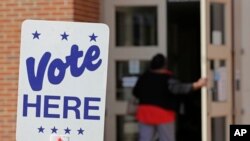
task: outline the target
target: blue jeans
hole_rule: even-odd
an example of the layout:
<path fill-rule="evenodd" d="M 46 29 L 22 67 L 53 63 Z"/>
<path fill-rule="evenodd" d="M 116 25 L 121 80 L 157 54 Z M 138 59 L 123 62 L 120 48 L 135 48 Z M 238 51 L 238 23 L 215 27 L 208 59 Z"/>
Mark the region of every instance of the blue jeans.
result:
<path fill-rule="evenodd" d="M 157 135 L 157 137 L 159 140 L 160 141 L 175 141 L 175 123 L 173 122 L 174 123 L 170 123 L 155 125 L 151 125 L 147 124 L 139 123 L 139 141 L 153 141 L 156 136 L 154 135 Z"/>

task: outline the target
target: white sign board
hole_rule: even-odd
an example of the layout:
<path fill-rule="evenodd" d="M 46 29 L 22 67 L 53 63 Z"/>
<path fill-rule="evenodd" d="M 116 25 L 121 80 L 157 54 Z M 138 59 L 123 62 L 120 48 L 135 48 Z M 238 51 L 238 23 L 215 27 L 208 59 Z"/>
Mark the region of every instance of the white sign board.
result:
<path fill-rule="evenodd" d="M 124 87 L 131 88 L 135 87 L 136 83 L 138 79 L 138 77 L 136 76 L 125 76 L 127 77 L 123 77 L 122 80 L 122 86 Z"/>
<path fill-rule="evenodd" d="M 221 101 L 226 101 L 227 99 L 227 74 L 226 67 L 219 67 L 221 68 L 217 69 L 217 73 L 219 74 L 218 87 L 218 100 Z"/>
<path fill-rule="evenodd" d="M 221 45 L 222 43 L 222 32 L 217 30 L 213 30 L 215 31 L 212 31 L 212 43 L 215 45 Z"/>
<path fill-rule="evenodd" d="M 103 141 L 106 88 L 108 56 L 109 29 L 105 24 L 84 23 L 49 21 L 28 20 L 23 22 L 21 37 L 20 62 L 19 78 L 18 101 L 16 141 L 48 141 L 52 140 L 61 141 Z"/>
<path fill-rule="evenodd" d="M 139 60 L 130 60 L 129 63 L 129 73 L 132 74 L 139 74 L 140 72 L 140 64 Z"/>

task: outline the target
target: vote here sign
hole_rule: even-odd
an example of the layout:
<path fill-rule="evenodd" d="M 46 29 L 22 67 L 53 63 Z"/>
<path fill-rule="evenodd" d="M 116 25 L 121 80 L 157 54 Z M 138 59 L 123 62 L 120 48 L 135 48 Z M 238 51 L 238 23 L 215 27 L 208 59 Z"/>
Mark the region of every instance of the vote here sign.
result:
<path fill-rule="evenodd" d="M 16 141 L 48 141 L 53 138 L 62 135 L 58 140 L 62 141 L 65 139 L 72 141 L 102 141 L 104 132 L 104 119 L 107 75 L 108 53 L 109 30 L 107 26 L 103 24 L 67 22 L 31 20 L 25 20 L 22 25 L 21 39 L 20 58 L 19 80 L 16 137 Z"/>

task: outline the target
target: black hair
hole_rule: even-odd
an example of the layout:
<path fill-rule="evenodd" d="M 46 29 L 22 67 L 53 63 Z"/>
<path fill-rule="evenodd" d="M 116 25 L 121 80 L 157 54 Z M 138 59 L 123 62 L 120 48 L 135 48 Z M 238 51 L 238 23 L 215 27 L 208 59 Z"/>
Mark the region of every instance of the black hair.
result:
<path fill-rule="evenodd" d="M 150 69 L 156 70 L 154 69 L 160 69 L 166 67 L 167 63 L 167 59 L 165 58 L 163 54 L 156 54 L 152 59 L 150 63 Z"/>

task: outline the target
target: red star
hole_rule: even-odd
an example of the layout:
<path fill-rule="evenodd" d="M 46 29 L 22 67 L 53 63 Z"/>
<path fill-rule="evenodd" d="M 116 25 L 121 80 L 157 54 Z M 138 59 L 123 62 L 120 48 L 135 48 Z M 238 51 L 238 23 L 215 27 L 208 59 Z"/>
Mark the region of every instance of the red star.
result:
<path fill-rule="evenodd" d="M 63 141 L 60 136 L 57 140 L 58 141 Z"/>

